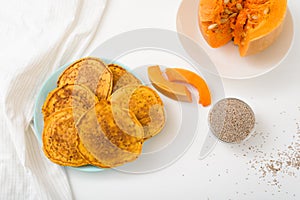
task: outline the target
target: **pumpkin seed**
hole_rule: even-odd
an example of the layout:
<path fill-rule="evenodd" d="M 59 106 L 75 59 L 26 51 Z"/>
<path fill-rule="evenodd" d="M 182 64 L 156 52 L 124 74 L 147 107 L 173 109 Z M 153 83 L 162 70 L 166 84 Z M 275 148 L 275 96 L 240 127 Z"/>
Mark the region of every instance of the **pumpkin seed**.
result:
<path fill-rule="evenodd" d="M 232 14 L 232 10 L 231 12 L 228 8 L 225 8 L 224 12 L 227 14 Z"/>
<path fill-rule="evenodd" d="M 231 0 L 224 0 L 224 4 L 228 4 L 230 1 Z"/>
<path fill-rule="evenodd" d="M 227 19 L 225 18 L 221 18 L 220 22 L 223 24 L 227 22 L 228 21 L 228 17 Z"/>
<path fill-rule="evenodd" d="M 254 20 L 257 20 L 259 17 L 257 15 L 253 15 L 250 17 Z"/>
<path fill-rule="evenodd" d="M 236 7 L 238 10 L 242 10 L 243 8 L 242 4 L 238 3 L 237 2 Z"/>
<path fill-rule="evenodd" d="M 222 18 L 228 19 L 229 17 L 229 15 L 228 14 L 224 14 L 223 13 Z"/>
<path fill-rule="evenodd" d="M 270 10 L 270 8 L 268 6 L 264 11 L 265 16 L 267 14 L 269 14 Z"/>
<path fill-rule="evenodd" d="M 233 18 L 233 17 L 237 16 L 237 13 L 234 13 L 230 15 L 229 18 Z"/>
<path fill-rule="evenodd" d="M 211 30 L 217 27 L 219 25 L 215 23 L 216 24 L 212 24 L 208 26 L 208 30 Z"/>

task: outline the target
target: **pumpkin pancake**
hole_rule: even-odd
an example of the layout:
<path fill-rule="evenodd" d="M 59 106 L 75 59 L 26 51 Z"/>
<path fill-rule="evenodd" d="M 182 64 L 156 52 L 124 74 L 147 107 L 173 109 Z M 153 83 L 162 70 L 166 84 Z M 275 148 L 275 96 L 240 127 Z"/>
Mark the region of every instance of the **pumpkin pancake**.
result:
<path fill-rule="evenodd" d="M 53 91 L 49 93 L 46 99 L 42 108 L 42 110 L 45 119 L 50 115 L 53 113 L 65 108 L 69 107 L 73 107 L 73 111 L 77 113 L 77 110 L 87 110 L 94 106 L 98 101 L 97 97 L 87 88 L 83 86 L 79 85 L 63 85 L 62 87 L 54 89 Z"/>
<path fill-rule="evenodd" d="M 112 92 L 116 91 L 118 89 L 127 85 L 135 85 L 142 84 L 140 80 L 132 74 L 122 67 L 116 64 L 109 64 L 108 66 L 111 71 L 113 75 L 113 87 Z"/>
<path fill-rule="evenodd" d="M 165 119 L 164 106 L 162 101 L 158 94 L 152 89 L 146 86 L 140 85 L 130 85 L 121 88 L 112 94 L 109 100 L 112 104 L 113 107 L 120 107 L 124 109 L 127 109 L 134 113 L 136 117 L 142 125 L 144 129 L 144 139 L 147 139 L 159 133 L 162 129 L 165 123 Z"/>
<path fill-rule="evenodd" d="M 74 118 L 80 118 L 74 115 L 79 115 L 80 112 L 73 113 L 73 108 L 66 108 L 54 113 L 47 118 L 44 123 L 44 128 L 42 136 L 43 146 L 43 150 L 46 156 L 52 161 L 57 164 L 65 166 L 83 166 L 89 163 L 83 158 L 79 152 L 78 145 L 78 135 L 75 126 L 75 122 Z"/>
<path fill-rule="evenodd" d="M 100 59 L 91 57 L 86 57 L 88 58 L 83 58 L 77 61 L 72 64 L 62 73 L 57 82 L 57 86 L 60 87 L 67 84 L 75 84 L 84 85 L 89 88 L 93 92 L 94 92 L 99 99 L 105 99 L 111 94 L 112 88 L 112 78 L 113 80 L 112 74 L 108 67 Z"/>
<path fill-rule="evenodd" d="M 101 167 L 115 167 L 134 160 L 140 155 L 142 148 L 144 132 L 142 127 L 134 115 L 127 110 L 124 110 L 117 107 L 113 108 L 107 100 L 101 100 L 95 107 L 86 112 L 79 120 L 76 125 L 77 129 L 82 145 L 85 149 L 81 152 L 87 160 L 88 159 L 94 165 Z M 94 162 L 96 158 L 98 162 Z"/>
<path fill-rule="evenodd" d="M 85 147 L 80 139 L 79 138 L 78 148 L 80 153 L 84 158 L 84 159 L 88 161 L 89 164 L 102 168 L 109 168 L 109 166 L 105 165 L 97 160 Z"/>

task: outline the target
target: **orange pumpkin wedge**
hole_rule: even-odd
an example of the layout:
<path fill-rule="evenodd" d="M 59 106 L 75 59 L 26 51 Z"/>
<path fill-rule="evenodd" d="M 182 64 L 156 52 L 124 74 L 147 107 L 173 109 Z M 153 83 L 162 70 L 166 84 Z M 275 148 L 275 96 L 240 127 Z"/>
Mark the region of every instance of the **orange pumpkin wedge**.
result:
<path fill-rule="evenodd" d="M 166 96 L 175 100 L 190 102 L 192 102 L 191 94 L 187 87 L 181 84 L 171 82 L 165 79 L 159 66 L 151 66 L 149 67 L 148 68 L 148 76 L 153 86 L 160 92 Z"/>
<path fill-rule="evenodd" d="M 190 84 L 196 88 L 199 94 L 199 104 L 202 104 L 203 106 L 207 106 L 211 104 L 211 96 L 210 91 L 206 83 L 203 78 L 202 78 L 197 74 L 191 71 L 185 69 L 177 68 L 167 68 L 166 70 L 166 74 L 169 80 L 172 81 L 176 81 L 183 82 L 189 84 Z"/>
<path fill-rule="evenodd" d="M 200 0 L 198 18 L 199 27 L 204 38 L 211 47 L 216 48 L 220 47 L 228 43 L 229 41 L 233 40 L 234 44 L 238 45 L 240 54 L 242 56 L 252 55 L 262 51 L 271 45 L 279 36 L 282 30 L 287 8 L 287 0 Z"/>

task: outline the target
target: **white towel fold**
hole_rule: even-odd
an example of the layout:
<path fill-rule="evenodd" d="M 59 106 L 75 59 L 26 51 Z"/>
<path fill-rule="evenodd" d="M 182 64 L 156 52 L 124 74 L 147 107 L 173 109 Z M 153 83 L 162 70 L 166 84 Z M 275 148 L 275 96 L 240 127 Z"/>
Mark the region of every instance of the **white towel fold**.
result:
<path fill-rule="evenodd" d="M 72 194 L 64 168 L 50 162 L 44 155 L 30 125 L 33 113 L 34 100 L 43 82 L 53 71 L 61 65 L 84 56 L 94 37 L 106 4 L 106 0 L 64 0 L 12 0 L 8 1 L 1 1 L 0 14 L 0 98 L 1 107 L 0 112 L 0 185 L 0 199 L 72 199 Z"/>

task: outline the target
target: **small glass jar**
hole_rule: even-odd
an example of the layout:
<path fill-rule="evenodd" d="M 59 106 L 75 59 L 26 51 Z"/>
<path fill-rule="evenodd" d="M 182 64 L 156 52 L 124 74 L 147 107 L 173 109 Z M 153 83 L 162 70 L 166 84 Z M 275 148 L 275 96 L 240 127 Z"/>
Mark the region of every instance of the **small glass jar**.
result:
<path fill-rule="evenodd" d="M 239 99 L 235 98 L 224 98 L 217 102 L 211 109 L 208 116 L 209 127 L 212 133 L 219 139 L 224 142 L 229 143 L 239 143 L 249 138 L 254 131 L 255 123 L 255 116 L 253 111 L 249 105 L 243 101 Z"/>

